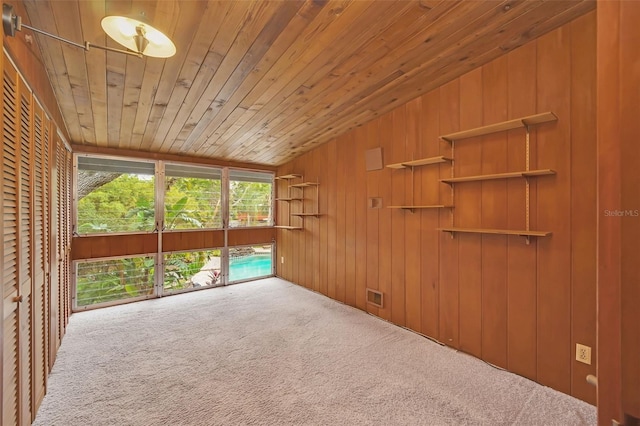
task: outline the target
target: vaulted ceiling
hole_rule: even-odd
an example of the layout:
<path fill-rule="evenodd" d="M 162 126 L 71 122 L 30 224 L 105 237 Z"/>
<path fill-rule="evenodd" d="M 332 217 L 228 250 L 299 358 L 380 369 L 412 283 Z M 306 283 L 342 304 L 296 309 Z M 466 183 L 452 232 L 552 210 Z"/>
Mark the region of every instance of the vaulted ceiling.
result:
<path fill-rule="evenodd" d="M 105 15 L 144 13 L 151 24 L 167 33 L 177 46 L 177 54 L 169 59 L 141 58 L 93 49 L 87 52 L 42 36 L 36 38 L 73 144 L 179 154 L 272 165 L 279 165 L 324 142 L 517 47 L 595 8 L 595 0 L 539 1 L 535 0 L 483 1 L 422 0 L 418 1 L 309 0 L 265 1 L 107 0 L 26 0 L 24 22 L 75 41 L 119 47 L 103 33 L 99 22 Z"/>

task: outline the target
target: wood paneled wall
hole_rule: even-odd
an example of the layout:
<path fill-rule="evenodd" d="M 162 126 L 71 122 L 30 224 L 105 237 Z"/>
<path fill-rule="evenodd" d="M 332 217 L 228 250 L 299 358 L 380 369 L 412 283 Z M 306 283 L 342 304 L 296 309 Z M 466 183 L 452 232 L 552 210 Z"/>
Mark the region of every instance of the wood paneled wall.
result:
<path fill-rule="evenodd" d="M 291 203 L 278 202 L 278 224 L 302 224 L 304 230 L 277 230 L 277 274 L 286 279 L 436 339 L 489 362 L 595 404 L 595 389 L 587 384 L 584 377 L 595 372 L 596 322 L 596 136 L 595 125 L 596 49 L 595 13 L 590 13 L 412 101 L 282 166 L 277 174 L 300 173 L 307 180 L 320 182 L 320 217 L 289 218 Z M 530 245 L 520 236 L 458 234 L 454 237 L 435 228 L 451 225 L 451 213 L 448 209 L 406 210 L 367 207 L 368 197 L 381 197 L 383 206 L 441 204 L 451 203 L 451 189 L 437 180 L 451 175 L 450 164 L 400 170 L 365 171 L 365 150 L 382 146 L 384 164 L 450 154 L 450 144 L 439 139 L 439 135 L 551 110 L 559 121 L 531 128 L 531 168 L 552 168 L 558 174 L 531 180 L 531 228 L 552 231 L 552 236 L 533 240 Z M 504 180 L 456 184 L 453 215 L 455 226 L 521 229 L 525 226 L 525 181 Z M 454 175 L 462 176 L 520 170 L 525 168 L 525 132 L 521 129 L 458 142 L 455 146 Z M 592 347 L 593 365 L 575 361 L 576 342 Z M 385 296 L 382 309 L 366 303 L 365 288 L 379 289 Z M 278 181 L 280 195 L 286 190 L 286 182 Z"/>
<path fill-rule="evenodd" d="M 640 43 L 640 4 L 636 2 L 616 1 L 603 1 L 598 3 L 597 16 L 598 38 L 597 42 L 598 150 L 598 341 L 599 348 L 598 369 L 598 424 L 609 425 L 614 421 L 631 426 L 640 424 L 640 254 L 638 249 L 640 238 L 640 175 L 638 171 L 640 152 L 637 141 L 640 134 L 638 86 L 640 87 L 640 54 L 638 50 Z"/>
<path fill-rule="evenodd" d="M 2 323 L 0 330 L 0 380 L 2 384 L 2 402 L 0 406 L 0 417 L 3 425 L 30 425 L 46 392 L 47 378 L 64 334 L 70 312 L 69 284 L 70 280 L 70 212 L 71 152 L 58 134 L 59 129 L 32 87 L 44 87 L 48 82 L 46 74 L 30 70 L 31 80 L 20 74 L 14 65 L 34 64 L 29 52 L 23 52 L 18 58 L 9 58 L 5 53 L 0 58 L 0 74 L 2 78 L 2 125 L 0 129 L 3 145 L 3 157 L 0 166 L 0 216 L 3 222 L 3 242 L 0 246 L 2 265 L 0 316 Z"/>
<path fill-rule="evenodd" d="M 151 234 L 108 235 L 96 236 L 74 236 L 72 242 L 71 260 L 91 259 L 129 255 L 137 255 L 154 253 L 158 252 L 158 238 L 156 233 Z M 172 231 L 163 233 L 162 247 L 164 252 L 209 249 L 223 247 L 225 239 L 223 230 L 212 230 L 200 231 L 194 230 L 182 232 Z M 228 243 L 229 247 L 256 244 L 271 243 L 275 238 L 275 228 L 264 228 L 230 229 L 228 235 Z"/>

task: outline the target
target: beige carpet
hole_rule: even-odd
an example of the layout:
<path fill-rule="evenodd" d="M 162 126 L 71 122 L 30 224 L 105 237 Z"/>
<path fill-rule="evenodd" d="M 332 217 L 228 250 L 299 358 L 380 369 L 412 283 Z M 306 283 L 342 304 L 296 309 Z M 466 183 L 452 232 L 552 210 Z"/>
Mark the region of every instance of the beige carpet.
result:
<path fill-rule="evenodd" d="M 495 369 L 472 357 L 441 346 L 422 337 L 280 279 L 272 278 L 73 315 L 49 382 L 49 389 L 36 418 L 35 425 L 448 425 L 579 425 L 596 423 L 596 408 L 513 374 Z"/>

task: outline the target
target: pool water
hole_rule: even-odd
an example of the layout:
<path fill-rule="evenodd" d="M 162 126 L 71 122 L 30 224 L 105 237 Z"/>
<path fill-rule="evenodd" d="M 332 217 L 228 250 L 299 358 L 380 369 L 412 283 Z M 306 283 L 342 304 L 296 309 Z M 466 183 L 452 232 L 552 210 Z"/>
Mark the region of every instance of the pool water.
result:
<path fill-rule="evenodd" d="M 231 258 L 229 261 L 229 281 L 237 281 L 271 275 L 273 274 L 272 269 L 272 258 L 271 254 L 261 254 L 238 258 Z"/>

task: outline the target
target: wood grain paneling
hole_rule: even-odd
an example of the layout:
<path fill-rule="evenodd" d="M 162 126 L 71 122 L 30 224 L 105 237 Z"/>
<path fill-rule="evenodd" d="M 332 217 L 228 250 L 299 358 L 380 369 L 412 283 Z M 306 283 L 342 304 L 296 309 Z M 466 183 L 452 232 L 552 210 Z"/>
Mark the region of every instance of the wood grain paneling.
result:
<path fill-rule="evenodd" d="M 384 169 L 362 172 L 365 186 L 366 184 L 366 195 L 367 199 L 366 210 L 366 229 L 364 241 L 366 245 L 366 253 L 365 266 L 366 274 L 364 282 L 365 287 L 377 290 L 380 288 L 379 276 L 380 242 L 380 218 L 381 206 L 376 207 L 368 205 L 368 200 L 372 198 L 381 198 L 380 193 L 380 181 Z M 364 149 L 368 150 L 380 148 L 380 143 L 378 131 L 378 120 L 369 122 L 366 126 L 366 135 L 364 139 L 365 145 Z M 380 315 L 379 308 L 367 302 L 365 310 L 375 315 Z M 377 265 L 373 267 L 370 265 Z"/>
<path fill-rule="evenodd" d="M 42 63 L 33 64 L 48 71 L 72 142 L 85 145 L 189 155 L 279 165 L 419 96 L 595 8 L 595 2 L 589 0 L 462 2 L 440 1 L 427 8 L 420 1 L 302 0 L 279 2 L 231 2 L 180 0 L 127 1 L 85 0 L 33 0 L 14 3 L 25 22 L 80 43 L 86 40 L 94 44 L 119 47 L 100 30 L 99 19 L 110 14 L 129 15 L 143 10 L 150 22 L 173 38 L 177 48 L 176 56 L 166 59 L 140 59 L 93 48 L 88 52 L 24 30 L 8 44 L 23 43 L 26 34 L 33 35 L 32 49 L 42 49 Z"/>
<path fill-rule="evenodd" d="M 327 296 L 337 300 L 337 254 L 338 250 L 337 229 L 338 206 L 337 197 L 338 193 L 337 186 L 337 142 L 333 141 L 327 144 L 327 149 L 328 153 L 326 166 L 327 174 L 327 189 L 324 193 L 327 200 L 327 212 L 323 221 L 327 221 Z"/>
<path fill-rule="evenodd" d="M 596 79 L 596 52 L 591 46 L 595 45 L 596 29 L 594 20 L 584 17 L 576 19 L 571 25 L 572 61 L 571 138 L 572 142 L 571 159 L 571 210 L 583 212 L 579 215 L 574 215 L 571 220 L 572 252 L 571 289 L 572 311 L 583 313 L 574 317 L 571 326 L 571 348 L 573 353 L 576 344 L 583 344 L 592 348 L 597 348 L 592 331 L 596 326 L 596 301 L 592 296 L 596 289 L 596 283 L 593 279 L 596 274 L 596 242 L 592 237 L 592 230 L 597 227 L 597 211 L 592 208 L 597 198 L 597 182 L 592 170 L 597 169 L 596 128 L 596 92 L 580 89 L 586 86 L 593 86 Z M 594 401 L 596 389 L 584 380 L 588 374 L 596 375 L 597 353 L 592 351 L 592 364 L 572 363 L 572 393 L 585 400 Z"/>
<path fill-rule="evenodd" d="M 594 342 L 595 273 L 593 269 L 596 236 L 593 227 L 595 207 L 595 127 L 577 124 L 594 120 L 595 68 L 595 13 L 591 13 L 432 91 L 326 144 L 326 180 L 327 213 L 319 218 L 321 228 L 325 225 L 327 244 L 327 296 L 358 307 L 358 294 L 351 296 L 349 287 L 362 291 L 357 267 L 354 278 L 348 263 L 360 260 L 358 246 L 366 244 L 366 286 L 384 293 L 384 307 L 368 311 L 539 382 L 593 403 L 594 392 L 583 384 L 585 373 L 593 373 L 593 366 L 576 365 L 573 343 Z M 438 139 L 440 135 L 547 111 L 554 111 L 559 121 L 530 127 L 530 168 L 553 168 L 557 174 L 530 179 L 530 228 L 551 230 L 552 236 L 528 240 L 519 236 L 450 234 L 436 231 L 438 226 L 452 226 L 450 209 L 431 210 L 367 209 L 364 219 L 357 211 L 365 206 L 365 195 L 382 197 L 383 206 L 409 204 L 450 204 L 452 188 L 437 180 L 451 177 L 452 164 L 363 172 L 365 151 L 380 145 L 386 165 L 419 158 L 451 154 L 451 143 Z M 526 180 L 513 179 L 500 181 L 455 183 L 454 191 L 453 225 L 463 227 L 526 228 Z M 523 128 L 455 142 L 453 173 L 458 176 L 515 171 L 526 168 L 526 132 Z M 278 247 L 288 259 L 304 248 L 298 244 L 314 244 L 314 235 L 307 230 L 287 232 L 294 245 Z M 315 170 L 322 156 L 312 152 L 284 165 L 279 172 Z M 315 263 L 308 257 L 297 268 L 306 269 Z M 366 231 L 363 236 L 356 221 L 366 219 Z M 355 252 L 350 248 L 355 236 Z"/>
<path fill-rule="evenodd" d="M 275 238 L 275 229 L 270 227 L 268 228 L 233 229 L 228 232 L 228 246 L 258 244 L 270 244 Z M 207 240 L 217 242 L 219 238 L 215 230 Z M 220 247 L 220 245 L 210 246 L 213 247 Z"/>
<path fill-rule="evenodd" d="M 421 211 L 412 212 L 402 211 L 405 220 L 403 232 L 405 236 L 404 258 L 405 282 L 405 298 L 406 326 L 418 332 L 422 332 L 421 307 L 421 255 L 420 232 L 415 231 L 421 227 Z M 422 158 L 421 130 L 419 120 L 422 107 L 420 97 L 406 104 L 406 117 L 405 138 L 406 150 L 404 158 Z M 414 205 L 420 201 L 422 168 L 414 170 L 403 170 L 405 179 L 405 204 Z"/>
<path fill-rule="evenodd" d="M 439 268 L 440 278 L 439 301 L 439 335 L 440 341 L 454 348 L 459 348 L 459 323 L 460 319 L 459 312 L 459 239 L 442 232 L 440 236 Z M 439 123 L 439 134 L 448 134 L 459 130 L 460 102 L 460 80 L 458 79 L 446 84 L 440 88 Z M 449 211 L 441 211 L 441 224 L 448 224 L 453 217 Z M 441 178 L 450 177 L 450 168 L 441 166 Z M 442 191 L 441 198 L 446 199 L 451 189 L 441 184 Z M 442 141 L 440 145 L 445 145 L 445 149 L 449 147 L 448 143 Z"/>
<path fill-rule="evenodd" d="M 599 3 L 597 11 L 597 190 L 598 207 L 597 212 L 598 233 L 597 248 L 597 317 L 598 425 L 609 425 L 614 420 L 621 424 L 636 425 L 640 418 L 640 369 L 637 362 L 640 357 L 640 334 L 638 330 L 638 320 L 640 261 L 637 248 L 640 229 L 638 186 L 638 165 L 640 160 L 636 141 L 639 133 L 637 114 L 638 106 L 637 89 L 640 79 L 637 71 L 640 60 L 636 47 L 640 39 L 640 29 L 635 21 L 640 15 L 640 5 L 634 2 L 612 1 Z"/>
<path fill-rule="evenodd" d="M 507 288 L 508 295 L 507 306 L 507 335 L 508 369 L 524 376 L 535 380 L 537 368 L 536 355 L 537 349 L 537 300 L 536 296 L 537 282 L 537 240 L 533 239 L 529 245 L 523 244 L 521 236 L 508 236 Z M 508 112 L 511 117 L 527 116 L 536 111 L 536 96 L 537 88 L 535 60 L 537 45 L 532 42 L 508 55 L 508 89 L 509 97 Z M 513 229 L 526 229 L 526 181 L 509 180 L 507 184 L 507 193 L 508 201 L 507 210 L 508 228 Z M 522 130 L 509 131 L 508 140 L 508 170 L 524 170 L 526 166 L 526 142 L 523 138 Z M 529 180 L 531 206 L 536 206 L 536 180 Z M 537 229 L 535 218 L 535 209 L 530 209 L 530 229 Z M 530 128 L 530 146 L 535 146 L 536 128 Z M 535 165 L 535 152 L 530 152 L 530 164 Z"/>
<path fill-rule="evenodd" d="M 503 368 L 507 366 L 507 235 L 482 235 L 482 261 L 482 358 L 491 363 Z M 508 80 L 507 57 L 504 56 L 493 61 L 482 68 L 483 124 L 485 125 L 508 120 Z M 481 182 L 481 223 L 483 228 L 501 228 L 507 223 L 507 181 L 494 180 Z M 505 131 L 482 137 L 481 170 L 482 174 L 487 174 L 508 172 L 508 135 Z"/>
<path fill-rule="evenodd" d="M 405 259 L 405 211 L 398 209 L 393 209 L 391 215 L 391 291 L 390 295 L 391 315 L 391 321 L 403 327 L 406 323 L 405 274 L 406 270 Z M 395 109 L 391 114 L 392 118 L 392 128 L 391 139 L 393 143 L 391 149 L 391 162 L 396 163 L 411 157 L 406 157 L 406 110 L 404 106 Z M 391 181 L 391 205 L 406 205 L 410 196 L 411 186 L 406 184 L 407 178 L 404 170 L 393 171 Z"/>
<path fill-rule="evenodd" d="M 570 113 L 571 27 L 565 26 L 560 29 L 539 38 L 537 42 L 537 107 L 541 110 L 553 110 L 559 117 L 567 117 L 554 123 L 537 127 L 536 154 L 538 165 L 558 171 L 556 176 L 537 179 L 537 226 L 541 229 L 554 229 L 551 238 L 538 240 L 538 282 L 537 297 L 538 319 L 537 376 L 540 381 L 566 393 L 570 393 L 570 377 L 572 358 L 570 344 L 571 316 L 564 313 L 571 312 L 571 297 L 570 293 L 571 273 L 570 262 L 571 242 L 571 190 L 570 133 L 571 117 Z"/>
<path fill-rule="evenodd" d="M 435 209 L 426 209 L 421 212 L 420 236 L 421 240 L 421 305 L 422 333 L 439 340 L 439 239 L 441 233 L 436 230 L 438 226 L 440 213 Z M 446 153 L 440 151 L 438 144 L 428 142 L 438 140 L 439 128 L 439 93 L 434 91 L 423 95 L 420 121 L 422 125 L 421 134 L 422 156 L 427 158 Z M 421 194 L 420 202 L 426 205 L 451 203 L 450 196 L 444 200 L 440 196 L 441 185 L 438 181 L 440 170 L 440 166 L 430 166 L 422 171 Z M 450 164 L 446 164 L 443 168 L 451 168 Z"/>
<path fill-rule="evenodd" d="M 356 217 L 356 197 L 357 183 L 356 179 L 357 173 L 356 152 L 357 144 L 355 139 L 357 135 L 355 131 L 349 136 L 349 141 L 340 147 L 343 153 L 343 157 L 345 164 L 345 171 L 347 178 L 341 181 L 345 188 L 345 230 L 344 234 L 345 240 L 345 275 L 344 279 L 345 293 L 345 303 L 355 307 L 356 295 L 356 221 L 360 219 Z"/>
<path fill-rule="evenodd" d="M 466 314 L 460 317 L 459 329 L 460 349 L 477 357 L 482 356 L 482 275 L 477 272 L 482 271 L 482 239 L 480 235 L 463 234 L 458 236 L 458 256 L 464 260 L 464 264 L 459 269 L 459 307 Z M 460 92 L 464 99 L 460 104 L 460 124 L 461 130 L 483 126 L 483 68 L 479 68 L 460 77 Z M 477 228 L 481 227 L 482 195 L 482 182 L 471 182 L 455 186 L 455 216 L 458 221 L 457 226 Z M 481 162 L 483 145 L 478 137 L 455 143 L 455 176 L 468 176 L 482 174 Z"/>
<path fill-rule="evenodd" d="M 138 235 L 112 235 L 84 237 L 73 237 L 71 244 L 71 254 L 72 260 L 99 258 L 114 256 L 141 254 L 145 254 L 150 253 L 144 249 L 155 241 L 157 250 L 157 234 L 140 234 Z"/>
<path fill-rule="evenodd" d="M 640 33 L 637 23 L 640 18 L 640 7 L 636 4 L 628 4 L 622 1 L 620 12 L 620 23 L 621 41 L 620 56 L 623 61 L 620 65 L 620 91 L 621 165 L 621 209 L 625 212 L 622 219 L 621 250 L 621 301 L 622 407 L 625 414 L 625 424 L 640 423 L 640 337 L 638 308 L 640 304 L 640 253 L 637 247 L 640 240 L 640 197 L 638 191 L 640 184 L 639 174 L 637 168 L 640 163 L 640 151 L 634 142 L 640 133 L 640 122 L 636 113 L 640 108 L 640 101 L 634 93 L 640 85 L 640 56 L 636 48 L 640 42 Z"/>
<path fill-rule="evenodd" d="M 355 132 L 354 156 L 355 176 L 355 191 L 354 195 L 355 207 L 355 257 L 354 261 L 355 269 L 355 306 L 362 310 L 366 310 L 367 248 L 367 190 L 365 157 L 357 154 L 366 152 L 369 134 L 368 127 L 360 127 Z"/>
<path fill-rule="evenodd" d="M 379 211 L 379 221 L 378 236 L 379 246 L 378 250 L 379 254 L 378 261 L 379 268 L 378 290 L 382 292 L 384 297 L 384 302 L 383 307 L 379 309 L 379 313 L 380 317 L 386 320 L 391 320 L 392 306 L 392 259 L 394 255 L 392 251 L 392 215 L 394 210 L 385 208 L 383 206 L 393 205 L 393 187 L 390 183 L 393 175 L 395 171 L 385 167 L 381 172 L 381 176 L 379 182 L 378 192 L 382 200 L 383 208 Z M 389 164 L 393 163 L 393 148 L 394 143 L 393 134 L 393 119 L 392 114 L 386 114 L 377 120 L 379 139 L 383 152 L 383 164 Z"/>

